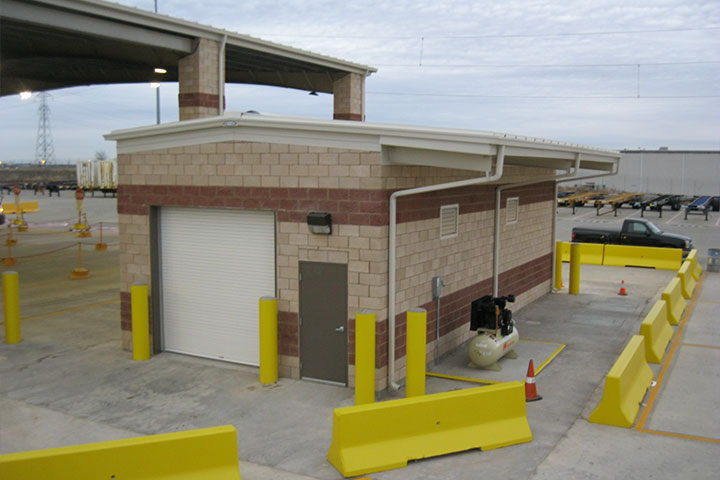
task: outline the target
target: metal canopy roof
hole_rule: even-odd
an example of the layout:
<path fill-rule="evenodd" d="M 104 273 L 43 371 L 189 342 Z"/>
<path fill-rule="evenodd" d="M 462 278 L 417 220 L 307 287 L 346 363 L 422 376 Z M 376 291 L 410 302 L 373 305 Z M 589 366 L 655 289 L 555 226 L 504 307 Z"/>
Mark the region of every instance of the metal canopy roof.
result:
<path fill-rule="evenodd" d="M 216 142 L 237 141 L 280 143 L 382 152 L 384 164 L 422 165 L 443 168 L 457 168 L 474 171 L 488 171 L 490 159 L 496 156 L 500 145 L 505 147 L 505 165 L 542 168 L 556 170 L 571 170 L 579 156 L 581 169 L 609 172 L 616 171 L 620 158 L 620 152 L 537 138 L 498 133 L 469 130 L 316 119 L 260 114 L 253 112 L 227 112 L 221 116 L 115 131 L 105 135 L 105 139 L 118 141 L 116 152 L 120 154 Z"/>
<path fill-rule="evenodd" d="M 232 32 L 120 5 L 94 0 L 0 0 L 0 96 L 18 93 L 25 90 L 36 91 L 95 84 L 138 83 L 158 81 L 178 82 L 178 60 L 194 51 L 196 39 L 203 38 L 219 41 L 226 39 L 225 65 L 227 82 L 269 85 L 312 91 L 332 93 L 332 81 L 348 73 L 371 74 L 377 69 L 261 40 Z M 167 68 L 167 74 L 154 74 L 155 67 Z"/>

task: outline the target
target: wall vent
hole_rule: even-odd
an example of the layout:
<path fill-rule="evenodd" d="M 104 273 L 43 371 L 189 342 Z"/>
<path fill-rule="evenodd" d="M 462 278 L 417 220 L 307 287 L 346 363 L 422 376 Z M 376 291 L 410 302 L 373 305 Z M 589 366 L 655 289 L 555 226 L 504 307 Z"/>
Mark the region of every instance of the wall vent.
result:
<path fill-rule="evenodd" d="M 506 224 L 512 224 L 517 223 L 519 214 L 519 197 L 512 197 L 506 199 Z"/>
<path fill-rule="evenodd" d="M 440 239 L 446 239 L 456 237 L 458 234 L 459 212 L 459 204 L 450 205 L 442 206 L 440 210 Z"/>

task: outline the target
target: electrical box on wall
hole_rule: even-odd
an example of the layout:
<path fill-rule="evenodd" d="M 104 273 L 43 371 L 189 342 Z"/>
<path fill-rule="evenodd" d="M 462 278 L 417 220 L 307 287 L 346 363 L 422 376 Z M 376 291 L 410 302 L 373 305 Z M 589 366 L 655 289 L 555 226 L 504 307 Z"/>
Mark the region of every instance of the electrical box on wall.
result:
<path fill-rule="evenodd" d="M 434 276 L 431 281 L 432 285 L 432 296 L 433 300 L 439 299 L 442 295 L 443 288 L 445 284 L 442 278 L 438 276 Z"/>

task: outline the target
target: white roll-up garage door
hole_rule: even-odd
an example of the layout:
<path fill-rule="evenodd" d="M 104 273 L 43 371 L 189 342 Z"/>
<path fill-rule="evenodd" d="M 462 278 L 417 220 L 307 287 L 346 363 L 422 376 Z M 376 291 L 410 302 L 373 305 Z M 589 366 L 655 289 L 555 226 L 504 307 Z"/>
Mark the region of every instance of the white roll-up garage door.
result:
<path fill-rule="evenodd" d="M 159 244 L 163 342 L 164 350 L 252 365 L 259 365 L 258 301 L 261 296 L 275 296 L 275 224 L 274 213 L 225 209 L 207 209 L 162 207 L 159 216 Z"/>

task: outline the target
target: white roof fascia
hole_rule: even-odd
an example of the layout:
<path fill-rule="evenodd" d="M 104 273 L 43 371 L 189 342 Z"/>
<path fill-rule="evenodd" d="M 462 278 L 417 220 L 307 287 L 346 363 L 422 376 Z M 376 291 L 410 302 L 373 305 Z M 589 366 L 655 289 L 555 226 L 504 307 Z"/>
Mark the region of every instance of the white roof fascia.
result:
<path fill-rule="evenodd" d="M 50 7 L 79 11 L 86 15 L 108 18 L 112 20 L 146 27 L 179 35 L 222 41 L 223 37 L 227 36 L 227 44 L 272 54 L 348 72 L 369 75 L 378 70 L 372 67 L 306 51 L 267 41 L 230 31 L 131 7 L 97 0 L 35 0 Z"/>
<path fill-rule="evenodd" d="M 222 116 L 116 131 L 104 135 L 107 140 L 116 140 L 119 154 L 225 141 L 251 141 L 382 152 L 385 162 L 432 166 L 443 168 L 466 168 L 471 157 L 476 161 L 495 156 L 499 145 L 505 145 L 506 164 L 555 169 L 568 169 L 573 166 L 577 155 L 581 156 L 581 168 L 605 171 L 611 171 L 620 159 L 620 152 L 535 138 L 488 132 L 454 129 L 410 126 L 335 120 L 324 120 L 249 113 L 228 112 Z M 435 156 L 425 153 L 414 162 L 411 153 L 417 151 L 443 153 Z M 450 152 L 460 154 L 447 161 Z M 481 168 L 475 165 L 472 170 Z"/>

